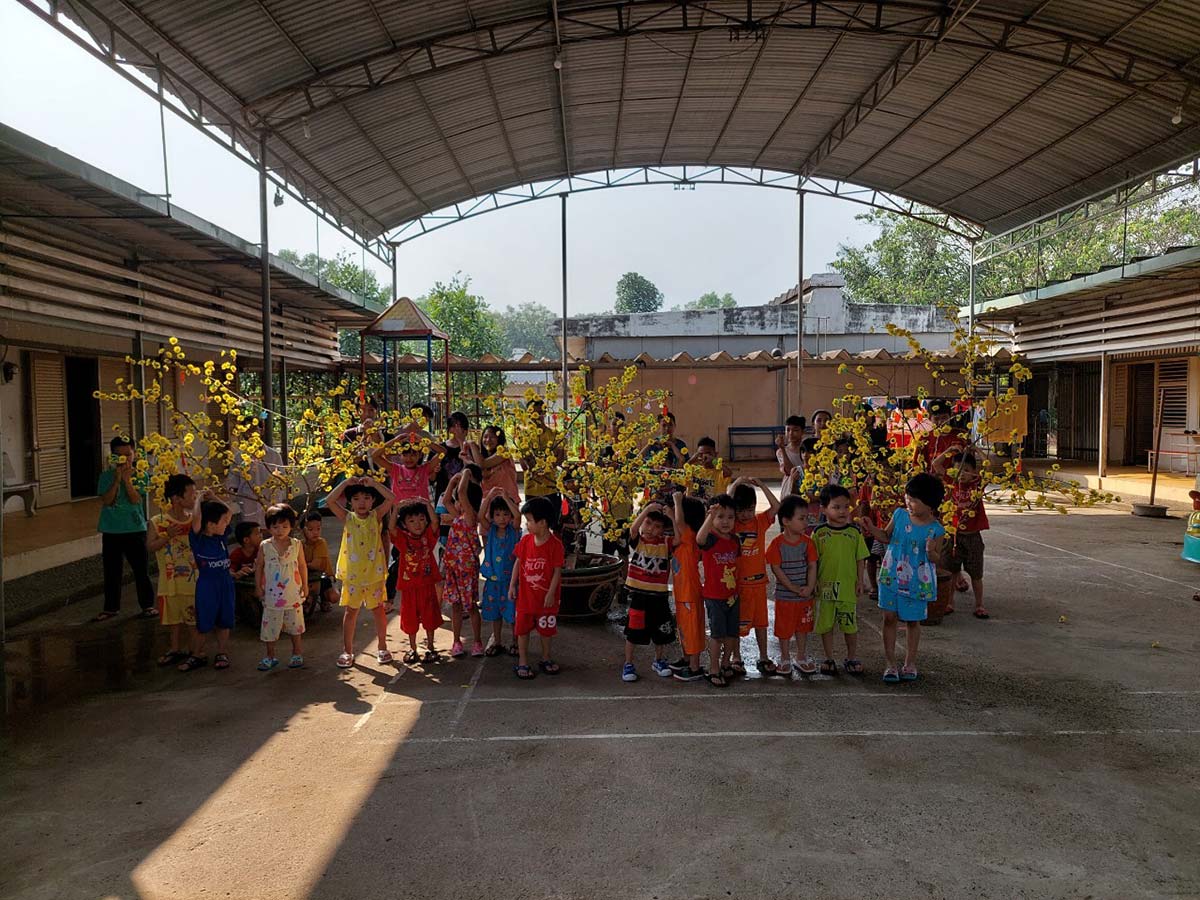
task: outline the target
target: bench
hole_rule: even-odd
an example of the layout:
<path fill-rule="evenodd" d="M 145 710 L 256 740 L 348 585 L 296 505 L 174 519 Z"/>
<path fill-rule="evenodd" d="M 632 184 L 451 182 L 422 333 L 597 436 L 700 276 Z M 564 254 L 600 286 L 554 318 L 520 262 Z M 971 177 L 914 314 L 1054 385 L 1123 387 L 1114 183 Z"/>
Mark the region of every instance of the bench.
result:
<path fill-rule="evenodd" d="M 1160 449 L 1157 453 L 1158 457 L 1169 457 L 1173 459 L 1182 458 L 1184 465 L 1184 474 L 1191 474 L 1200 464 L 1200 447 L 1184 449 Z M 1151 450 L 1146 450 L 1147 458 L 1147 471 L 1152 472 L 1157 451 Z"/>
<path fill-rule="evenodd" d="M 19 482 L 7 452 L 3 452 L 3 500 L 7 500 L 11 496 L 20 496 L 24 504 L 26 516 L 33 517 L 36 512 L 38 482 Z"/>
<path fill-rule="evenodd" d="M 785 431 L 784 426 L 730 426 L 728 430 L 728 457 L 730 461 L 736 460 L 737 450 L 769 449 L 769 457 L 774 458 L 776 449 L 776 440 L 784 435 Z"/>

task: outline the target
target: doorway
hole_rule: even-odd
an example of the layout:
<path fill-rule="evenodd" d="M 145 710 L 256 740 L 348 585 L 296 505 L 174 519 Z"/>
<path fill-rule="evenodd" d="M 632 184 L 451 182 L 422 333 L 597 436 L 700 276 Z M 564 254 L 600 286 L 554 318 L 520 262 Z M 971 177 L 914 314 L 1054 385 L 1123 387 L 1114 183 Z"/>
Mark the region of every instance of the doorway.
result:
<path fill-rule="evenodd" d="M 94 395 L 99 388 L 97 359 L 67 356 L 65 360 L 65 376 L 68 443 L 70 450 L 70 493 L 72 499 L 94 496 L 101 467 L 101 445 L 100 402 Z"/>
<path fill-rule="evenodd" d="M 1144 465 L 1148 462 L 1148 451 L 1153 450 L 1155 407 L 1155 363 L 1129 365 L 1128 411 L 1127 416 L 1128 426 L 1126 452 L 1125 457 L 1131 464 Z"/>

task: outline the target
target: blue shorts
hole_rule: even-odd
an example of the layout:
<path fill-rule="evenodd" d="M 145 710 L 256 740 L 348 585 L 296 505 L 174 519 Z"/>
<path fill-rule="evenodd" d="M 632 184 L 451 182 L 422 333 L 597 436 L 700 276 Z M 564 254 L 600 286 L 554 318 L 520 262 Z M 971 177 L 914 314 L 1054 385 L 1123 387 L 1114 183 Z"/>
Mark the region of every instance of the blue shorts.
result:
<path fill-rule="evenodd" d="M 717 640 L 739 637 L 740 602 L 736 601 L 730 606 L 725 600 L 717 600 L 704 598 L 704 605 L 709 625 L 710 638 Z"/>
<path fill-rule="evenodd" d="M 231 577 L 209 579 L 201 578 L 196 587 L 195 603 L 196 631 L 205 635 L 215 629 L 232 629 L 235 624 L 235 585 Z"/>
<path fill-rule="evenodd" d="M 515 622 L 515 603 L 508 596 L 508 582 L 490 581 L 484 583 L 481 602 L 481 617 L 483 621 L 493 622 L 502 620 L 511 625 Z"/>
<path fill-rule="evenodd" d="M 900 620 L 904 622 L 920 622 L 927 618 L 927 602 L 888 591 L 880 590 L 879 595 L 878 606 L 881 610 L 895 612 Z"/>

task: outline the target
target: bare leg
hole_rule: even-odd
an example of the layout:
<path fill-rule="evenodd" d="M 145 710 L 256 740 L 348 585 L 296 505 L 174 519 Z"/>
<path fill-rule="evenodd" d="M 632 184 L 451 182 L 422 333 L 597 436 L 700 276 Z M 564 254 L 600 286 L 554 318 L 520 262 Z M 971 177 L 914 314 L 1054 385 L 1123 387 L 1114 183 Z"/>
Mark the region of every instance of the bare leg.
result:
<path fill-rule="evenodd" d="M 359 610 L 360 609 L 348 606 L 344 608 L 343 625 L 343 649 L 346 654 L 353 655 L 353 642 Z"/>
<path fill-rule="evenodd" d="M 759 660 L 768 660 L 768 648 L 767 627 L 755 627 L 754 632 L 759 651 Z"/>
<path fill-rule="evenodd" d="M 895 612 L 884 610 L 883 615 L 883 626 L 882 630 L 883 646 L 887 667 L 896 668 L 895 648 L 897 633 L 897 616 Z"/>
<path fill-rule="evenodd" d="M 844 635 L 848 659 L 857 659 L 857 655 L 858 637 L 857 633 L 848 633 Z"/>
<path fill-rule="evenodd" d="M 453 642 L 461 642 L 461 636 L 463 621 L 463 613 L 462 606 L 456 602 L 451 605 L 451 619 Z"/>
<path fill-rule="evenodd" d="M 825 659 L 834 659 L 834 637 L 832 629 L 831 631 L 821 634 L 821 640 Z"/>
<path fill-rule="evenodd" d="M 383 604 L 379 604 L 372 610 L 377 634 L 377 647 L 379 651 L 387 651 L 387 612 Z"/>
<path fill-rule="evenodd" d="M 790 651 L 792 639 L 789 637 L 779 639 L 780 649 L 780 662 L 781 666 L 790 666 Z"/>
<path fill-rule="evenodd" d="M 551 652 L 553 638 L 549 636 L 540 636 L 540 641 L 542 656 L 542 660 L 547 661 L 553 660 Z"/>
<path fill-rule="evenodd" d="M 626 639 L 625 648 L 624 660 L 626 664 L 632 664 L 634 660 L 635 645 Z"/>
<path fill-rule="evenodd" d="M 293 656 L 302 656 L 302 638 L 300 634 L 291 635 L 292 653 Z"/>
<path fill-rule="evenodd" d="M 972 578 L 972 586 L 974 594 L 976 611 L 984 609 L 983 594 L 983 578 Z"/>
<path fill-rule="evenodd" d="M 910 666 L 915 668 L 915 664 L 920 638 L 920 623 L 914 622 L 908 622 L 906 625 L 906 652 L 904 664 L 906 667 Z"/>
<path fill-rule="evenodd" d="M 269 642 L 265 642 L 265 658 L 275 658 L 275 650 L 276 642 L 271 641 Z"/>
<path fill-rule="evenodd" d="M 170 652 L 175 653 L 181 651 L 183 629 L 184 627 L 182 623 L 176 623 L 170 627 Z"/>
<path fill-rule="evenodd" d="M 709 664 L 710 674 L 721 674 L 722 666 L 721 652 L 724 645 L 723 639 L 709 638 L 708 642 Z"/>
<path fill-rule="evenodd" d="M 518 664 L 521 666 L 528 666 L 528 658 L 529 634 L 517 636 L 518 654 Z"/>
<path fill-rule="evenodd" d="M 230 629 L 216 629 L 217 641 L 217 652 L 223 654 L 227 654 L 228 650 L 228 642 L 230 634 Z"/>
<path fill-rule="evenodd" d="M 472 636 L 475 643 L 482 643 L 482 623 L 480 611 L 477 606 L 473 606 L 469 614 L 472 631 Z"/>

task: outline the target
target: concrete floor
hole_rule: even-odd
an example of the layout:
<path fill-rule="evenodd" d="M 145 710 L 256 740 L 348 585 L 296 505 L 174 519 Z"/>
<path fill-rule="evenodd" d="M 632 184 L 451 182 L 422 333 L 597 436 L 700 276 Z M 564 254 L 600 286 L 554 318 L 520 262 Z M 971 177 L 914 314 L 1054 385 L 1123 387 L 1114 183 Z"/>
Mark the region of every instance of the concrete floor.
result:
<path fill-rule="evenodd" d="M 154 673 L 131 689 L 77 702 L 21 723 L 7 738 L 0 767 L 0 896 L 17 900 L 48 898 L 675 897 L 1200 897 L 1200 603 L 1192 601 L 1200 573 L 1178 558 L 1183 520 L 1150 521 L 1112 509 L 1060 515 L 993 512 L 987 563 L 988 622 L 972 619 L 965 597 L 943 626 L 923 630 L 922 682 L 897 688 L 882 686 L 877 612 L 863 609 L 862 652 L 869 676 L 807 682 L 748 679 L 724 691 L 656 679 L 643 661 L 643 680 L 630 686 L 617 678 L 623 642 L 610 626 L 570 626 L 558 640 L 563 675 L 518 684 L 506 658 L 449 662 L 423 670 L 379 666 L 365 652 L 348 673 L 334 669 L 338 621 L 328 616 L 307 635 L 307 669 L 259 674 L 252 633 L 241 633 L 230 672 Z"/>

